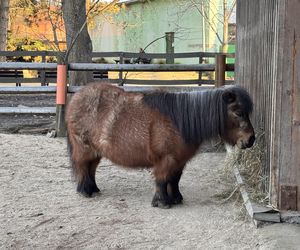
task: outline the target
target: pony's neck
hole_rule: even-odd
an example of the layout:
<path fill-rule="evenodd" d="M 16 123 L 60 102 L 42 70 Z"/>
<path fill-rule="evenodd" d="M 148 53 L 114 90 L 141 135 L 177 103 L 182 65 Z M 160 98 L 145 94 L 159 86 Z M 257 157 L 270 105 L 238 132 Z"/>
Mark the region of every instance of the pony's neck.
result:
<path fill-rule="evenodd" d="M 187 109 L 189 120 L 182 120 L 182 123 L 189 123 L 183 126 L 190 131 L 185 131 L 187 142 L 191 142 L 197 145 L 202 143 L 204 141 L 216 138 L 223 133 L 224 119 L 224 112 L 222 103 L 221 92 L 220 90 L 207 90 L 209 91 L 187 93 L 188 99 Z"/>
<path fill-rule="evenodd" d="M 197 146 L 199 146 L 203 141 L 215 138 L 222 133 L 224 122 L 224 114 L 221 95 L 221 90 L 207 90 L 209 91 L 185 93 L 154 93 L 145 95 L 144 100 L 147 104 L 154 108 L 157 108 L 160 112 L 169 117 L 176 126 L 187 144 L 191 144 Z"/>

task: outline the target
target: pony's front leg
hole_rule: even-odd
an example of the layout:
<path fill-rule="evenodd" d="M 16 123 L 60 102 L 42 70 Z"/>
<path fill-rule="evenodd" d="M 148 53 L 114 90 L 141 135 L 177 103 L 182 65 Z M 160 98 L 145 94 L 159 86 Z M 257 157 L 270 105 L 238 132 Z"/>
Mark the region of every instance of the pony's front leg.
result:
<path fill-rule="evenodd" d="M 166 209 L 166 208 L 170 208 L 171 204 L 171 201 L 168 195 L 167 189 L 168 183 L 165 181 L 161 181 L 157 180 L 155 181 L 156 185 L 156 191 L 152 200 L 152 206 Z"/>
<path fill-rule="evenodd" d="M 175 204 L 174 200 L 176 199 L 176 204 L 179 203 L 180 199 L 182 200 L 182 197 L 179 191 L 178 184 L 181 176 L 182 168 L 178 169 L 178 165 L 172 155 L 167 155 L 160 160 L 156 165 L 155 163 L 154 172 L 156 188 L 156 191 L 152 201 L 152 206 L 155 207 L 166 208 L 170 208 L 171 204 Z M 168 193 L 168 185 L 173 191 Z M 174 178 L 174 174 L 177 176 Z M 176 174 L 179 172 L 181 174 Z"/>
<path fill-rule="evenodd" d="M 179 190 L 179 182 L 182 174 L 182 170 L 179 171 L 171 177 L 168 183 L 168 195 L 172 204 L 181 204 L 183 199 L 183 197 Z"/>

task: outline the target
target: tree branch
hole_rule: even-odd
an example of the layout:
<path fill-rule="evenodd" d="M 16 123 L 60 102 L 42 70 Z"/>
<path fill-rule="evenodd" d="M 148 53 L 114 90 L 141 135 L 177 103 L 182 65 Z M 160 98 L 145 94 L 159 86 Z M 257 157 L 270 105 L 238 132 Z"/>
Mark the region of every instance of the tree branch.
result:
<path fill-rule="evenodd" d="M 59 45 L 59 43 L 56 30 L 57 30 L 57 28 L 56 24 L 54 24 L 53 20 L 50 13 L 50 1 L 47 9 L 47 11 L 48 17 L 52 27 L 53 36 L 55 45 L 56 45 L 56 49 L 60 52 L 61 52 Z"/>
<path fill-rule="evenodd" d="M 222 45 L 224 44 L 224 43 L 218 33 L 214 26 L 210 21 L 209 18 L 205 12 L 206 11 L 201 12 L 203 11 L 198 7 L 196 2 L 193 0 L 191 0 L 191 1 L 193 5 L 197 10 L 200 14 L 200 15 L 204 17 L 206 21 L 215 34 L 216 34 L 217 38 Z"/>
<path fill-rule="evenodd" d="M 230 17 L 231 16 L 236 5 L 236 0 L 235 0 L 232 5 L 230 9 L 226 18 L 227 18 L 228 21 Z"/>

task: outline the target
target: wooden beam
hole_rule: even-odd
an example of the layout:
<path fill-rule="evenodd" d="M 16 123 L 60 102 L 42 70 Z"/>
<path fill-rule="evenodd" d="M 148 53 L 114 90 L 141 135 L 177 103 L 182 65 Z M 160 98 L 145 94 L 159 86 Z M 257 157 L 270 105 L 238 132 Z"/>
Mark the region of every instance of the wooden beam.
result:
<path fill-rule="evenodd" d="M 213 64 L 105 64 L 83 63 L 70 63 L 69 68 L 70 70 L 79 71 L 91 71 L 95 70 L 108 71 L 146 71 L 144 72 L 151 71 L 157 72 L 172 71 L 214 71 L 216 66 Z M 4 62 L 0 62 L 0 70 L 17 69 L 40 70 L 56 70 L 56 63 L 22 63 L 16 62 L 10 63 Z M 222 58 L 226 56 L 222 55 L 217 55 L 218 60 L 216 61 L 218 67 L 222 67 L 220 72 L 225 71 L 227 66 L 227 70 L 232 70 L 234 66 L 231 64 L 225 65 Z"/>
<path fill-rule="evenodd" d="M 65 52 L 47 51 L 0 51 L 0 56 L 8 56 L 12 57 L 13 56 L 17 57 L 24 56 L 35 56 L 33 57 L 42 56 L 55 56 L 57 57 L 59 55 L 63 56 Z M 121 51 L 116 51 L 118 52 L 92 52 L 92 57 L 119 57 L 122 53 L 127 58 L 135 58 L 140 56 L 140 53 L 125 52 Z M 211 52 L 185 52 L 183 53 L 174 53 L 174 58 L 197 58 L 201 56 L 201 57 L 212 58 L 219 53 Z M 165 53 L 146 53 L 143 55 L 145 58 L 154 59 L 161 59 L 169 57 L 169 55 Z M 235 53 L 226 53 L 226 57 L 234 58 L 235 57 Z"/>
<path fill-rule="evenodd" d="M 280 213 L 272 208 L 265 207 L 261 205 L 255 203 L 251 201 L 246 190 L 245 185 L 242 178 L 240 174 L 237 166 L 234 166 L 234 169 L 233 169 L 236 180 L 244 202 L 244 204 L 248 213 L 250 217 L 254 220 L 255 224 L 257 224 L 257 221 L 278 222 L 280 222 Z"/>
<path fill-rule="evenodd" d="M 0 114 L 55 114 L 56 112 L 56 108 L 54 107 L 0 107 Z"/>
<path fill-rule="evenodd" d="M 56 70 L 56 63 L 30 63 L 12 62 L 0 62 L 0 70 L 15 69 L 22 69 L 39 70 Z"/>
<path fill-rule="evenodd" d="M 54 86 L 45 86 L 41 87 L 0 87 L 0 94 L 27 94 L 44 93 L 56 93 L 56 87 Z"/>
<path fill-rule="evenodd" d="M 196 79 L 190 80 L 149 80 L 131 79 L 126 79 L 125 81 L 124 79 L 124 84 L 129 84 L 148 85 L 191 85 L 196 84 L 194 85 L 203 84 L 214 85 L 214 81 L 212 80 L 200 80 Z"/>
<path fill-rule="evenodd" d="M 120 87 L 122 88 L 126 91 L 131 92 L 150 92 L 154 91 L 161 90 L 172 92 L 176 92 L 193 91 L 201 91 L 209 89 L 211 89 L 215 86 L 212 85 L 210 86 L 192 86 L 194 87 L 188 86 L 180 86 L 176 87 L 168 86 L 155 86 L 157 87 L 151 86 L 124 86 Z M 78 91 L 83 87 L 81 86 L 69 86 L 68 89 L 68 93 L 74 93 Z"/>
<path fill-rule="evenodd" d="M 285 210 L 289 210 L 296 211 L 297 209 L 297 186 L 293 186 L 281 185 L 280 192 L 280 209 Z"/>
<path fill-rule="evenodd" d="M 151 71 L 157 72 L 174 71 L 214 71 L 215 69 L 215 65 L 213 64 L 205 64 L 201 65 L 197 64 L 104 64 L 82 63 L 70 63 L 69 66 L 69 70 L 79 71 L 92 70 L 115 71 L 134 71 L 138 72 L 142 71 L 146 72 Z"/>
<path fill-rule="evenodd" d="M 215 58 L 215 65 L 216 63 L 215 70 L 215 85 L 216 87 L 220 87 L 225 85 L 225 80 L 226 62 L 226 56 L 222 54 L 217 54 Z"/>
<path fill-rule="evenodd" d="M 282 38 L 280 50 L 282 54 L 277 60 L 282 62 L 282 67 L 277 68 L 281 77 L 278 82 L 276 97 L 279 101 L 274 113 L 275 117 L 274 121 L 278 127 L 278 133 L 273 136 L 279 139 L 275 142 L 279 148 L 277 157 L 278 159 L 278 182 L 279 204 L 279 209 L 296 209 L 300 212 L 300 192 L 296 189 L 300 187 L 300 156 L 299 152 L 300 144 L 300 73 L 299 69 L 300 67 L 300 21 L 297 17 L 299 16 L 300 2 L 296 0 L 287 0 L 279 7 L 283 9 L 282 21 L 284 24 L 284 28 L 279 35 Z"/>

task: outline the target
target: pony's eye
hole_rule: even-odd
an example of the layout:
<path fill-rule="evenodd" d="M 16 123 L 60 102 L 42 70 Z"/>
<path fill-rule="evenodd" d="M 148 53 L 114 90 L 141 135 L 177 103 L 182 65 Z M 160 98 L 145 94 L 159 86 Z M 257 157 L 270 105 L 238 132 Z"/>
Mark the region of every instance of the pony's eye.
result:
<path fill-rule="evenodd" d="M 236 112 L 238 113 L 234 113 L 239 117 L 242 117 L 244 115 L 240 112 Z"/>

